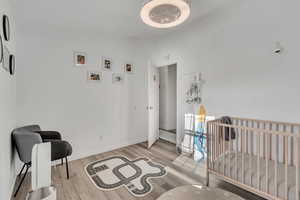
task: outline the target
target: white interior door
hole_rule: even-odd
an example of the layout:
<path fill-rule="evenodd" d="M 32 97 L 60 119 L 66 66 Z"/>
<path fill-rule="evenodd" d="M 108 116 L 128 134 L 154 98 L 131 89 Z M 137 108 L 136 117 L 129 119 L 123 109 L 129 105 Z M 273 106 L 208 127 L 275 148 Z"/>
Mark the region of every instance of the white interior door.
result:
<path fill-rule="evenodd" d="M 148 148 L 152 148 L 150 147 L 158 140 L 159 136 L 159 71 L 157 67 L 153 67 L 152 65 L 149 65 L 148 70 L 148 108 L 147 106 L 148 113 L 148 122 L 149 126 L 148 135 Z"/>

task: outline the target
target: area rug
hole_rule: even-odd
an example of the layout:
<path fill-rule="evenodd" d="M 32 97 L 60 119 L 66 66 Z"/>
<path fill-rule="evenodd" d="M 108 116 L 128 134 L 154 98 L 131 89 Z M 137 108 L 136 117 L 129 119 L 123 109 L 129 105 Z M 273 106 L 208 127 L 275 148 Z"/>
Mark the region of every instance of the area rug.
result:
<path fill-rule="evenodd" d="M 153 162 L 147 158 L 140 158 L 133 160 L 131 160 L 123 156 L 114 156 L 88 164 L 85 169 L 90 179 L 95 185 L 99 190 L 109 191 L 117 189 L 121 187 L 125 187 L 132 195 L 139 197 L 145 196 L 152 191 L 152 186 L 149 179 L 162 177 L 167 174 L 165 167 L 160 165 Z"/>

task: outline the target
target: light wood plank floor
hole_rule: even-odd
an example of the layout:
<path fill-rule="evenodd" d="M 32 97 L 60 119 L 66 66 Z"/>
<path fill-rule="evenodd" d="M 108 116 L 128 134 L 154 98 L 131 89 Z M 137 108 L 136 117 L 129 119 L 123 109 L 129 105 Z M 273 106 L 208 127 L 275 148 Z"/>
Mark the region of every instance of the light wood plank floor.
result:
<path fill-rule="evenodd" d="M 66 177 L 65 166 L 60 165 L 52 168 L 52 179 L 53 183 L 57 189 L 57 200 L 135 200 L 139 199 L 148 200 L 155 200 L 163 193 L 176 187 L 189 184 L 205 184 L 205 178 L 195 174 L 192 170 L 179 165 L 174 162 L 179 156 L 176 152 L 175 147 L 173 144 L 160 140 L 151 149 L 147 149 L 147 144 L 145 143 L 138 144 L 122 148 L 109 152 L 104 153 L 77 160 L 70 162 L 70 178 L 68 181 Z M 85 167 L 88 163 L 114 155 L 123 155 L 131 159 L 134 159 L 138 157 L 146 157 L 157 163 L 159 163 L 167 167 L 168 174 L 161 178 L 149 180 L 153 187 L 152 192 L 147 196 L 140 198 L 135 197 L 128 192 L 124 187 L 111 191 L 102 191 L 96 188 L 89 179 L 84 170 Z M 24 200 L 28 191 L 30 191 L 31 186 L 30 179 L 30 175 L 28 175 L 18 195 L 14 200 Z M 228 187 L 228 184 L 224 184 L 226 185 L 225 189 L 229 190 L 242 196 L 247 199 L 258 199 L 257 197 L 239 189 L 234 187 Z M 202 166 L 198 170 L 205 170 Z M 215 185 L 217 186 L 220 184 L 215 181 Z"/>

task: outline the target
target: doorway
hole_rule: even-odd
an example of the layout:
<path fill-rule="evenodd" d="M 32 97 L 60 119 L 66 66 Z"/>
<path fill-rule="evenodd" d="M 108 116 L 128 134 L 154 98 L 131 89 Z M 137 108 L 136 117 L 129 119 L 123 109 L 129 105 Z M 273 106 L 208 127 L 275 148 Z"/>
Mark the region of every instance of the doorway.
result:
<path fill-rule="evenodd" d="M 158 71 L 159 73 L 159 86 L 158 90 L 159 98 L 159 103 L 158 107 L 159 111 L 159 138 L 175 144 L 176 144 L 177 124 L 177 64 L 173 64 L 167 66 L 159 67 Z"/>
<path fill-rule="evenodd" d="M 181 93 L 181 89 L 180 85 L 182 84 L 180 78 L 182 73 L 177 61 L 169 64 L 161 65 L 157 65 L 149 61 L 148 66 L 148 74 L 147 78 L 148 88 L 148 104 L 147 108 L 148 120 L 148 148 L 151 148 L 154 143 L 159 139 L 162 139 L 169 142 L 176 144 L 176 151 L 181 153 L 181 148 L 183 128 L 183 121 L 181 118 L 181 114 L 182 110 L 180 105 L 182 100 L 180 95 Z"/>

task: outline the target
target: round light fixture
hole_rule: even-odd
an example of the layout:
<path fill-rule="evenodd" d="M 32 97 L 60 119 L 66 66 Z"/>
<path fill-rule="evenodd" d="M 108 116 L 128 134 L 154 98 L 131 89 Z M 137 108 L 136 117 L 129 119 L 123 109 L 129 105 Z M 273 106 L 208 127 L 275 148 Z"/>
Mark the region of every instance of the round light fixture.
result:
<path fill-rule="evenodd" d="M 190 16 L 191 8 L 190 4 L 190 0 L 149 0 L 144 6 L 141 11 L 141 17 L 145 24 L 146 24 L 153 27 L 160 28 L 168 28 L 176 26 L 182 23 Z"/>

